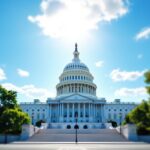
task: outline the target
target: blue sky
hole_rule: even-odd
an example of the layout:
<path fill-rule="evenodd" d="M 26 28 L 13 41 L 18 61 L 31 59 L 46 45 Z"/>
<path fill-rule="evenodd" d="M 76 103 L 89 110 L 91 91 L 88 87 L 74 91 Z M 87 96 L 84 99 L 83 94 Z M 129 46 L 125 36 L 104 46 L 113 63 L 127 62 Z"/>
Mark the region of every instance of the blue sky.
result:
<path fill-rule="evenodd" d="M 39 98 L 44 102 L 49 95 L 54 97 L 56 92 L 55 87 L 59 81 L 58 79 L 66 64 L 72 60 L 74 48 L 74 43 L 78 41 L 78 46 L 80 54 L 80 58 L 89 68 L 94 77 L 94 81 L 97 85 L 97 97 L 105 97 L 108 101 L 112 101 L 116 98 L 119 98 L 123 101 L 138 102 L 149 97 L 145 94 L 143 73 L 150 68 L 149 63 L 150 65 L 150 17 L 149 13 L 150 9 L 150 0 L 118 0 L 114 1 L 110 0 L 93 0 L 92 3 L 88 0 L 72 0 L 68 1 L 64 0 L 20 0 L 0 0 L 0 16 L 1 20 L 0 27 L 0 82 L 4 87 L 18 91 L 18 102 L 31 101 L 35 98 Z"/>

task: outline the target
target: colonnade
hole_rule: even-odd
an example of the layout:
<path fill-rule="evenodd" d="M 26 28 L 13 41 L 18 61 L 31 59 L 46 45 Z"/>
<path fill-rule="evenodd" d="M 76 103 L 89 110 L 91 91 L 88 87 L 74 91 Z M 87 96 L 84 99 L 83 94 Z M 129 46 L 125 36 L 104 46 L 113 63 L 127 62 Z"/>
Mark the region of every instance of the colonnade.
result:
<path fill-rule="evenodd" d="M 53 122 L 75 122 L 76 117 L 78 120 L 78 122 L 102 122 L 103 120 L 104 111 L 103 110 L 103 106 L 102 104 L 86 103 L 60 103 L 58 104 L 50 104 L 49 107 L 50 107 L 49 110 L 50 110 L 49 113 L 50 121 Z"/>
<path fill-rule="evenodd" d="M 58 87 L 57 90 L 57 95 L 65 94 L 78 92 L 79 93 L 86 93 L 94 95 L 96 95 L 96 88 L 90 85 L 84 84 L 66 84 L 68 85 L 63 85 Z"/>

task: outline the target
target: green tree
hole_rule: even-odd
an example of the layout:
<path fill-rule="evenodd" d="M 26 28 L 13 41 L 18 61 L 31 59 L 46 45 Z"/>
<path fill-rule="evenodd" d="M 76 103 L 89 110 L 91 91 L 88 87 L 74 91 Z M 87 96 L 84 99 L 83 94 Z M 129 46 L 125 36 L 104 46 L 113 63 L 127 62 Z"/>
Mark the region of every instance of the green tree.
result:
<path fill-rule="evenodd" d="M 150 70 L 148 71 L 144 74 L 145 79 L 145 83 L 149 84 L 146 86 L 147 92 L 150 96 Z"/>
<path fill-rule="evenodd" d="M 16 98 L 17 96 L 17 92 L 11 90 L 7 90 L 0 85 L 0 105 L 1 109 L 4 108 L 15 108 L 17 106 L 17 102 Z"/>
<path fill-rule="evenodd" d="M 140 134 L 144 133 L 142 134 L 150 133 L 150 101 L 144 101 L 144 99 L 140 105 L 139 105 L 132 111 L 131 112 L 129 115 L 129 117 L 131 121 L 132 122 L 136 124 L 138 131 L 139 135 Z"/>
<path fill-rule="evenodd" d="M 128 123 L 132 123 L 136 124 L 137 128 L 137 132 L 140 134 L 150 134 L 150 99 L 146 101 L 144 99 L 140 105 L 139 105 L 134 109 L 126 116 L 124 124 Z M 144 74 L 145 79 L 145 83 L 149 84 L 146 86 L 147 92 L 150 96 L 150 70 L 148 71 Z"/>
<path fill-rule="evenodd" d="M 15 133 L 20 133 L 21 131 L 22 124 L 29 124 L 30 122 L 30 118 L 27 114 L 23 112 L 17 103 L 17 92 L 10 90 L 8 90 L 4 88 L 0 85 L 0 133 L 12 133 L 17 134 Z"/>
<path fill-rule="evenodd" d="M 16 108 L 14 109 L 8 109 L 4 110 L 0 118 L 0 132 L 3 133 L 7 133 L 5 132 L 9 133 L 16 134 L 21 132 L 21 128 L 23 124 L 28 124 L 30 123 L 30 119 L 28 115 L 28 114 L 25 113 L 21 111 Z"/>

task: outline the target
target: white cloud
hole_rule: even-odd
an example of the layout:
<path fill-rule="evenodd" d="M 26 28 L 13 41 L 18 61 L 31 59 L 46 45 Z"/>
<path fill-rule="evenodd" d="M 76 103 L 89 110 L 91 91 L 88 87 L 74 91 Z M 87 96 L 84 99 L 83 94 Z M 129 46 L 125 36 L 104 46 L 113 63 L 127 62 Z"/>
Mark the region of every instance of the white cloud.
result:
<path fill-rule="evenodd" d="M 98 23 L 102 22 L 103 21 L 109 22 L 116 19 L 120 18 L 128 12 L 128 7 L 129 1 L 127 0 L 42 0 L 41 4 L 40 5 L 41 10 L 41 14 L 34 16 L 28 16 L 28 20 L 31 22 L 36 24 L 41 28 L 44 35 L 55 38 L 69 37 L 74 36 L 79 37 L 83 35 L 83 34 L 87 34 L 90 30 L 93 30 L 98 29 Z"/>
<path fill-rule="evenodd" d="M 27 98 L 34 99 L 39 99 L 43 101 L 44 99 L 44 101 L 49 97 L 54 97 L 55 95 L 55 94 L 44 88 L 40 88 L 36 87 L 35 86 L 31 84 L 32 85 L 25 85 L 20 87 L 12 84 L 13 83 L 6 83 L 2 84 L 2 86 L 9 90 L 13 90 L 18 92 L 18 94 L 21 94 Z"/>
<path fill-rule="evenodd" d="M 116 69 L 112 70 L 112 72 L 110 73 L 110 77 L 112 80 L 117 82 L 118 81 L 127 81 L 127 80 L 131 81 L 136 80 L 140 77 L 144 75 L 142 74 L 144 74 L 146 70 L 140 71 L 129 71 L 131 72 L 125 71 L 120 71 L 120 69 Z"/>
<path fill-rule="evenodd" d="M 97 61 L 95 64 L 96 67 L 102 67 L 104 63 L 103 61 Z"/>
<path fill-rule="evenodd" d="M 6 78 L 6 76 L 4 71 L 1 67 L 0 69 L 0 81 L 3 80 L 7 79 Z"/>
<path fill-rule="evenodd" d="M 138 59 L 142 59 L 143 58 L 143 54 L 138 54 L 137 57 Z"/>
<path fill-rule="evenodd" d="M 17 69 L 17 71 L 19 75 L 19 76 L 24 77 L 29 77 L 29 75 L 30 75 L 28 71 L 20 69 Z"/>
<path fill-rule="evenodd" d="M 136 35 L 135 39 L 137 40 L 144 39 L 148 39 L 150 36 L 150 27 L 146 28 L 141 31 Z"/>
<path fill-rule="evenodd" d="M 146 94 L 146 89 L 144 87 L 140 87 L 138 88 L 122 88 L 115 91 L 115 96 L 121 96 L 125 97 L 132 96 L 132 97 L 137 96 L 135 97 L 140 96 L 145 96 Z"/>

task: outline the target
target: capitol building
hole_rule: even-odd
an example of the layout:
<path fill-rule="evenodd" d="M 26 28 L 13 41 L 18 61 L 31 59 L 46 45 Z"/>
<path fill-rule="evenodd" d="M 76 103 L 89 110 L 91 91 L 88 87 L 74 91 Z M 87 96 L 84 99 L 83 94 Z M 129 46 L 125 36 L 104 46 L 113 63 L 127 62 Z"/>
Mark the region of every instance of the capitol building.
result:
<path fill-rule="evenodd" d="M 46 102 L 44 103 L 37 99 L 29 103 L 25 102 L 20 104 L 21 107 L 24 112 L 28 113 L 31 118 L 32 124 L 36 124 L 37 121 L 42 120 L 48 123 L 49 128 L 74 128 L 77 122 L 79 128 L 103 128 L 107 126 L 107 122 L 111 120 L 111 121 L 115 121 L 118 125 L 123 121 L 125 117 L 132 109 L 136 107 L 136 104 L 132 103 L 127 103 L 123 102 L 122 103 L 120 99 L 116 99 L 111 102 L 107 102 L 106 98 L 101 98 L 97 97 L 96 93 L 97 87 L 95 83 L 93 82 L 94 78 L 89 69 L 79 58 L 79 53 L 78 48 L 76 43 L 75 45 L 75 49 L 73 53 L 73 58 L 71 62 L 66 65 L 62 73 L 59 78 L 59 82 L 56 87 L 57 94 L 55 98 L 47 98 Z"/>

